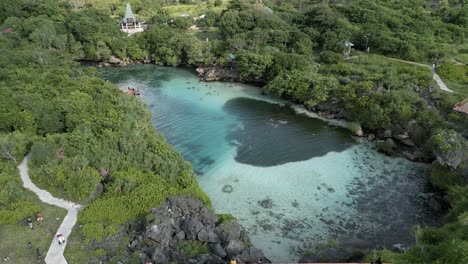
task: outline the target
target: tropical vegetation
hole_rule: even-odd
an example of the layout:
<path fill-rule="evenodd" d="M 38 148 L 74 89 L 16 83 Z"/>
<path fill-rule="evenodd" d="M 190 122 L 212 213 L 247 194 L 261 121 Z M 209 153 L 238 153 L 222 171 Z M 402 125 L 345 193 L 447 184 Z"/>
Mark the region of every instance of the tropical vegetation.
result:
<path fill-rule="evenodd" d="M 318 111 L 332 104 L 347 113 L 345 117 L 369 132 L 378 133 L 388 128 L 410 130 L 416 144 L 435 162 L 431 178 L 435 187 L 445 194 L 447 204 L 450 209 L 443 227 L 415 228 L 416 244 L 404 254 L 382 252 L 384 260 L 394 263 L 468 263 L 467 135 L 468 116 L 452 112 L 452 105 L 468 96 L 467 64 L 468 4 L 467 0 L 444 0 L 439 2 L 419 0 L 366 0 L 304 1 L 300 0 L 264 1 L 231 0 L 131 1 L 135 14 L 147 24 L 145 32 L 129 36 L 119 30 L 118 21 L 123 16 L 125 5 L 121 0 L 2 0 L 0 4 L 0 204 L 0 225 L 15 224 L 31 212 L 41 209 L 41 205 L 27 197 L 27 193 L 21 186 L 15 167 L 29 152 L 32 178 L 36 184 L 57 196 L 86 204 L 79 217 L 79 227 L 73 234 L 75 242 L 71 248 L 91 249 L 95 254 L 79 256 L 68 253 L 72 261 L 79 262 L 110 255 L 95 244 L 120 232 L 123 224 L 144 215 L 170 195 L 183 194 L 196 196 L 209 205 L 209 200 L 199 187 L 191 166 L 157 132 L 151 124 L 149 110 L 139 101 L 123 94 L 113 85 L 101 79 L 93 67 L 80 66 L 76 61 L 106 62 L 113 58 L 129 61 L 148 61 L 171 66 L 187 65 L 199 67 L 213 66 L 231 68 L 237 72 L 240 80 L 260 85 L 264 92 L 278 95 Z M 438 63 L 437 72 L 456 93 L 450 94 L 439 90 L 433 80 L 429 69 L 396 61 L 388 57 L 428 64 Z M 187 250 L 203 250 L 203 245 L 180 245 Z M 355 44 L 350 51 L 346 43 Z"/>

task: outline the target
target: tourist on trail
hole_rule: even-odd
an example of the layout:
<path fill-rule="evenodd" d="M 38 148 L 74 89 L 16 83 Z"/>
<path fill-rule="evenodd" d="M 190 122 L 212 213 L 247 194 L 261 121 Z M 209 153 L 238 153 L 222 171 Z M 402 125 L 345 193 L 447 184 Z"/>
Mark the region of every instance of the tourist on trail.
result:
<path fill-rule="evenodd" d="M 37 257 L 41 257 L 41 253 L 39 249 L 40 248 L 36 248 L 36 255 Z"/>
<path fill-rule="evenodd" d="M 382 261 L 380 256 L 376 261 L 375 264 L 382 264 Z"/>
<path fill-rule="evenodd" d="M 64 245 L 65 243 L 65 239 L 61 233 L 58 233 L 57 236 L 58 244 L 60 245 Z"/>
<path fill-rule="evenodd" d="M 36 215 L 36 219 L 38 222 L 43 221 L 43 218 L 41 213 L 39 212 L 37 212 Z"/>
<path fill-rule="evenodd" d="M 30 228 L 33 229 L 33 223 L 31 219 L 32 218 L 28 218 L 27 222 Z"/>
<path fill-rule="evenodd" d="M 237 264 L 236 260 L 233 258 L 232 258 L 230 262 L 230 264 Z"/>
<path fill-rule="evenodd" d="M 30 242 L 28 242 L 27 248 L 30 249 L 32 248 L 32 243 Z"/>

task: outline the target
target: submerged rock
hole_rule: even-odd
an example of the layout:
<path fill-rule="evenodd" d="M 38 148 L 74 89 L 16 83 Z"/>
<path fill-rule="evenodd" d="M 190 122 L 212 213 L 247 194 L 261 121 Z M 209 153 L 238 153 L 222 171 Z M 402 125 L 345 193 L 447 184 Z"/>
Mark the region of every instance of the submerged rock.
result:
<path fill-rule="evenodd" d="M 269 198 L 262 200 L 257 203 L 262 207 L 266 209 L 269 209 L 273 207 L 273 201 Z"/>
<path fill-rule="evenodd" d="M 377 143 L 377 146 L 378 150 L 387 154 L 393 154 L 396 147 L 397 147 L 395 143 L 391 138 L 387 138 L 387 140 L 382 142 Z"/>
<path fill-rule="evenodd" d="M 222 189 L 223 192 L 226 193 L 230 193 L 234 190 L 233 189 L 232 185 L 224 185 Z"/>

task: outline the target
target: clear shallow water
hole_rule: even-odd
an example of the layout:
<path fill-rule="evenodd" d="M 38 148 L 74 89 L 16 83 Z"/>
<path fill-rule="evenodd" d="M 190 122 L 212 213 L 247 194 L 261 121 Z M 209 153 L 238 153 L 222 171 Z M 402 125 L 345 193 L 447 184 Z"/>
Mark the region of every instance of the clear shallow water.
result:
<path fill-rule="evenodd" d="M 329 125 L 323 121 L 297 114 L 281 100 L 260 95 L 259 89 L 246 85 L 222 83 L 200 83 L 195 75 L 188 70 L 147 65 L 138 65 L 125 68 L 105 68 L 101 70 L 105 78 L 124 88 L 133 87 L 140 89 L 143 101 L 148 104 L 153 114 L 153 123 L 193 166 L 199 177 L 200 185 L 212 200 L 215 210 L 219 213 L 232 213 L 248 231 L 254 245 L 264 250 L 265 254 L 273 261 L 297 261 L 306 245 L 333 239 L 362 238 L 380 246 L 411 242 L 410 228 L 416 224 L 436 224 L 438 217 L 429 210 L 430 194 L 426 193 L 426 177 L 430 172 L 428 166 L 398 158 L 390 158 L 376 152 L 366 145 L 356 143 L 344 129 Z"/>

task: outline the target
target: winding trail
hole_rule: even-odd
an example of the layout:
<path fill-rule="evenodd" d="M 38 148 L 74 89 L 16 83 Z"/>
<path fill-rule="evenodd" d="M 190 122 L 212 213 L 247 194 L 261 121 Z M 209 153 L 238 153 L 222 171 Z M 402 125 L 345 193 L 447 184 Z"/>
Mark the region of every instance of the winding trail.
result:
<path fill-rule="evenodd" d="M 447 92 L 454 93 L 454 91 L 448 88 L 437 73 L 434 67 L 425 64 L 409 61 L 402 60 L 388 57 L 385 57 L 391 60 L 392 60 L 404 63 L 428 68 L 431 70 L 433 77 L 433 78 L 436 82 L 441 90 L 443 90 Z"/>
<path fill-rule="evenodd" d="M 38 188 L 31 180 L 29 176 L 27 164 L 30 157 L 26 156 L 22 162 L 18 167 L 23 184 L 24 187 L 34 192 L 39 198 L 42 202 L 60 207 L 66 209 L 68 212 L 59 228 L 56 233 L 61 233 L 66 238 L 68 238 L 77 220 L 78 211 L 81 209 L 82 205 L 76 204 L 72 202 L 57 198 L 53 197 L 50 193 L 44 190 Z M 48 250 L 47 254 L 45 258 L 45 262 L 49 264 L 68 264 L 63 254 L 66 244 L 64 246 L 60 246 L 54 237 Z"/>
<path fill-rule="evenodd" d="M 388 57 L 384 57 L 387 58 L 387 59 L 403 63 L 408 64 L 424 67 L 428 68 L 431 72 L 433 76 L 433 78 L 436 82 L 440 89 L 447 92 L 454 93 L 454 91 L 448 88 L 446 84 L 445 84 L 437 73 L 435 69 L 435 68 L 430 65 L 420 63 L 409 61 L 394 58 Z M 344 59 L 347 60 L 354 59 L 360 57 L 360 55 L 356 56 L 354 56 L 346 58 Z"/>

